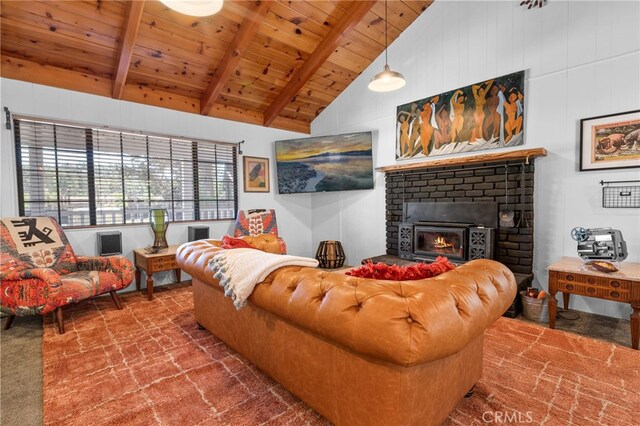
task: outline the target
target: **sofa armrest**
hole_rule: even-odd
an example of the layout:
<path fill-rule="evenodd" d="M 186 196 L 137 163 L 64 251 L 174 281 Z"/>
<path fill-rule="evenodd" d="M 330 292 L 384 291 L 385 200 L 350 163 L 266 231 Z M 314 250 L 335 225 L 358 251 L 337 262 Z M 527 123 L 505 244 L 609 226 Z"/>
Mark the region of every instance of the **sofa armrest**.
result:
<path fill-rule="evenodd" d="M 50 268 L 29 268 L 31 269 L 11 270 L 5 270 L 0 275 L 1 291 L 0 297 L 2 309 L 4 313 L 19 315 L 26 315 L 39 314 L 43 315 L 52 311 L 57 307 L 56 302 L 59 291 L 62 284 L 60 275 L 54 270 Z"/>
<path fill-rule="evenodd" d="M 259 250 L 274 254 L 286 254 L 286 244 L 283 239 L 271 234 L 262 234 L 255 236 L 247 236 L 233 237 L 235 238 L 239 238 L 249 243 Z M 220 248 L 222 244 L 221 240 L 204 240 L 215 246 Z"/>
<path fill-rule="evenodd" d="M 15 281 L 31 279 L 38 279 L 52 286 L 60 286 L 60 276 L 56 271 L 50 268 L 30 268 L 28 269 L 23 269 L 15 271 L 11 270 L 3 271 L 0 275 L 0 281 Z"/>
<path fill-rule="evenodd" d="M 179 267 L 191 276 L 199 279 L 205 281 L 209 280 L 213 278 L 213 273 L 209 267 L 209 262 L 218 251 L 222 250 L 220 246 L 221 242 L 218 240 L 198 240 L 180 245 L 176 252 L 176 261 Z M 188 265 L 188 269 L 184 268 Z"/>
<path fill-rule="evenodd" d="M 254 246 L 259 250 L 270 253 L 275 254 L 286 254 L 286 245 L 282 239 L 272 234 L 262 234 L 254 236 L 244 236 L 239 238 L 241 238 Z"/>
<path fill-rule="evenodd" d="M 134 276 L 134 267 L 131 261 L 127 258 L 123 256 L 97 257 L 83 256 L 76 256 L 78 269 L 85 271 L 100 271 L 113 273 L 119 276 L 122 282 L 124 288 L 132 283 Z"/>

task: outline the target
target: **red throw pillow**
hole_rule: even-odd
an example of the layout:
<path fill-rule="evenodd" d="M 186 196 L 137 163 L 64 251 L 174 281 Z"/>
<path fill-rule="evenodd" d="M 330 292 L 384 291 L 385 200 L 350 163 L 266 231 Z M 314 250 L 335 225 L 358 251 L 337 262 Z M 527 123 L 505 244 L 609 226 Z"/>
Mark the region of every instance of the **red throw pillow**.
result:
<path fill-rule="evenodd" d="M 249 248 L 256 249 L 255 246 L 240 238 L 235 238 L 228 235 L 223 235 L 221 243 L 221 248 L 226 249 L 245 248 Z"/>
<path fill-rule="evenodd" d="M 350 270 L 345 274 L 357 277 L 399 281 L 416 280 L 433 277 L 450 270 L 454 269 L 455 265 L 449 261 L 446 257 L 438 256 L 435 261 L 429 264 L 421 263 L 406 266 L 388 265 L 381 263 L 374 264 L 370 261 L 361 267 Z"/>

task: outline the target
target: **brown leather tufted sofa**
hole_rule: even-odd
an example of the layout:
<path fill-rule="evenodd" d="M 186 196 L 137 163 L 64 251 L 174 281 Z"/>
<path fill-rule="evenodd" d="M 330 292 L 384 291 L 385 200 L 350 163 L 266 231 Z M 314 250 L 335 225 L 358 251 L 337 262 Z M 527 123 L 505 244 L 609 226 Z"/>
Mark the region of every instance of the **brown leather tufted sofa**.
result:
<path fill-rule="evenodd" d="M 432 279 L 398 282 L 357 278 L 313 268 L 285 267 L 274 272 L 254 290 L 246 307 L 238 311 L 223 293 L 208 267 L 209 260 L 219 249 L 214 242 L 202 240 L 182 245 L 177 252 L 178 265 L 193 277 L 195 315 L 198 322 L 332 422 L 341 425 L 436 425 L 441 423 L 482 375 L 483 331 L 510 306 L 517 291 L 514 276 L 503 264 L 489 260 L 475 260 Z"/>

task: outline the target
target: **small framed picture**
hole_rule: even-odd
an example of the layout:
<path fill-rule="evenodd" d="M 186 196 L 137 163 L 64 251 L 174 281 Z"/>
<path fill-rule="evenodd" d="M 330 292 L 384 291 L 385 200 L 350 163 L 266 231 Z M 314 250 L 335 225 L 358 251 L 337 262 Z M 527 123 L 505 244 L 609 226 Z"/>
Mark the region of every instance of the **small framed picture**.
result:
<path fill-rule="evenodd" d="M 244 192 L 270 192 L 269 167 L 269 159 L 265 158 L 244 156 L 243 159 Z"/>
<path fill-rule="evenodd" d="M 580 171 L 616 169 L 640 167 L 640 110 L 626 112 L 582 119 L 580 123 Z"/>

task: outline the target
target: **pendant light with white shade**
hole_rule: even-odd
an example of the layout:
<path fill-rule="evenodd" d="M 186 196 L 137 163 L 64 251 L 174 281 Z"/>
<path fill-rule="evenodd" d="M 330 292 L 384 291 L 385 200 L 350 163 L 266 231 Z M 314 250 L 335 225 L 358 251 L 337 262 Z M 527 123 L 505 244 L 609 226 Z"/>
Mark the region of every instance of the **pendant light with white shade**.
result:
<path fill-rule="evenodd" d="M 179 13 L 191 16 L 202 17 L 212 15 L 220 11 L 223 5 L 223 0 L 159 0 L 168 7 Z"/>
<path fill-rule="evenodd" d="M 391 70 L 388 64 L 388 57 L 387 53 L 388 47 L 387 32 L 388 34 L 387 11 L 387 0 L 385 0 L 385 65 L 383 71 L 376 74 L 371 80 L 368 86 L 369 90 L 380 92 L 387 92 L 399 89 L 405 86 L 406 82 L 402 74 L 396 71 Z"/>

